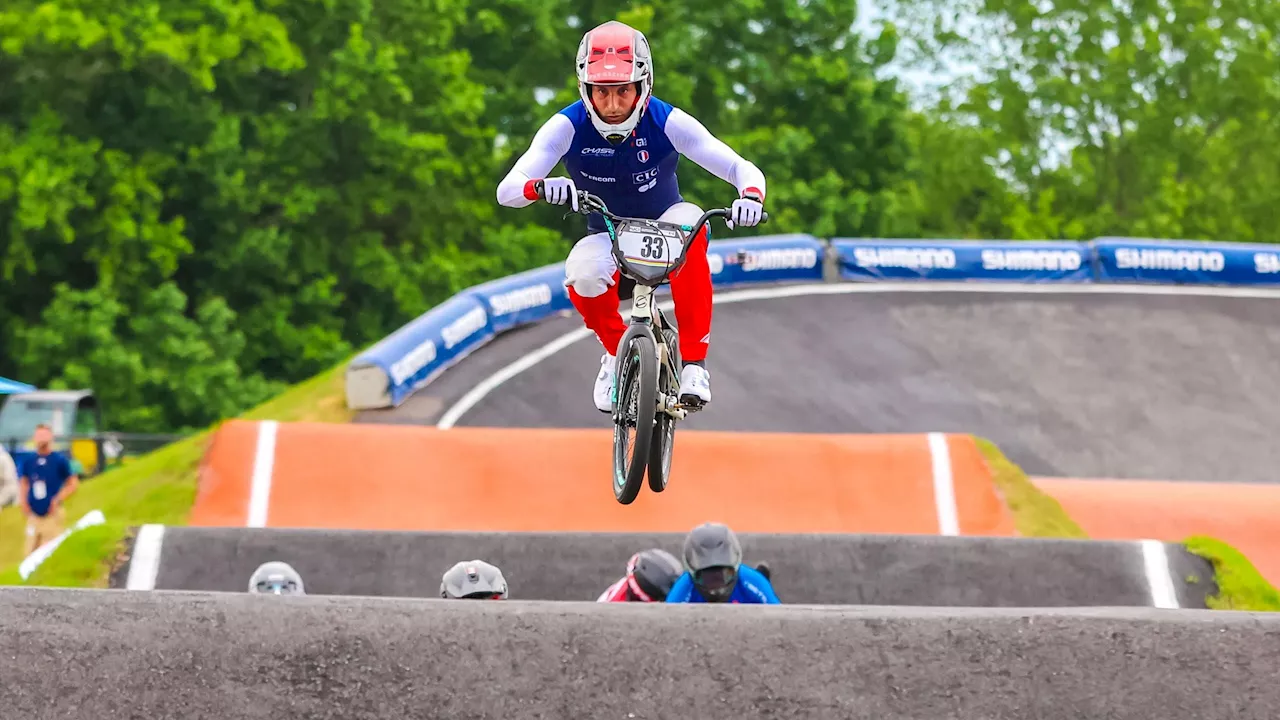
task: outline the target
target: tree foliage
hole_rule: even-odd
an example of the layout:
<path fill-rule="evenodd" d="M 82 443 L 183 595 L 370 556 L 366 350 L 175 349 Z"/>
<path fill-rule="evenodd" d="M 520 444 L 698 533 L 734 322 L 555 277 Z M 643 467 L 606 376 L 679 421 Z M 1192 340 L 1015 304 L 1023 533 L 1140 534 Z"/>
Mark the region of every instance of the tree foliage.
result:
<path fill-rule="evenodd" d="M 43 386 L 92 387 L 101 395 L 109 426 L 122 430 L 175 432 L 233 414 L 365 347 L 459 289 L 561 258 L 582 231 L 582 221 L 545 204 L 517 211 L 496 207 L 493 188 L 544 120 L 577 98 L 572 65 L 582 31 L 609 18 L 623 19 L 647 32 L 655 53 L 656 95 L 688 111 L 767 172 L 771 224 L 753 232 L 811 232 L 820 236 L 1085 237 L 1106 233 L 1265 240 L 1276 219 L 1278 98 L 1275 3 L 1131 0 L 1124 4 L 1016 0 L 900 0 L 895 22 L 868 36 L 855 32 L 857 0 L 598 1 L 436 0 L 136 0 L 11 0 L 0 9 L 0 371 Z M 905 43 L 925 54 L 964 54 L 983 71 L 955 100 L 915 108 L 894 70 Z M 686 160 L 679 173 L 685 197 L 704 206 L 728 205 L 734 189 Z M 955 30 L 961 15 L 977 23 L 967 34 Z"/>
<path fill-rule="evenodd" d="M 1280 145 L 1273 140 L 1280 129 L 1280 4 L 1245 0 L 1054 0 L 898 0 L 898 15 L 923 60 L 970 64 L 979 71 L 960 85 L 960 101 L 943 109 L 949 121 L 973 123 L 990 131 L 998 142 L 986 152 L 1026 200 L 1020 213 L 1005 218 L 1017 238 L 1029 233 L 1052 237 L 1087 238 L 1105 234 L 1274 242 L 1279 211 Z"/>

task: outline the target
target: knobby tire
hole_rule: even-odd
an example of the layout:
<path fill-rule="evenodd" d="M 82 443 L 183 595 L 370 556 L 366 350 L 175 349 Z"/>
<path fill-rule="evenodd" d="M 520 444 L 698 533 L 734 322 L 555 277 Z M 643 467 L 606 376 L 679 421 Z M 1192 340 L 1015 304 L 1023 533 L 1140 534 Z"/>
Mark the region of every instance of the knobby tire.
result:
<path fill-rule="evenodd" d="M 618 400 L 614 430 L 614 467 L 613 486 L 616 500 L 622 504 L 629 504 L 635 500 L 642 486 L 651 449 L 656 408 L 657 380 L 656 349 L 652 340 L 642 334 L 630 339 L 617 374 Z M 634 397 L 635 408 L 635 443 L 628 459 L 625 424 Z"/>

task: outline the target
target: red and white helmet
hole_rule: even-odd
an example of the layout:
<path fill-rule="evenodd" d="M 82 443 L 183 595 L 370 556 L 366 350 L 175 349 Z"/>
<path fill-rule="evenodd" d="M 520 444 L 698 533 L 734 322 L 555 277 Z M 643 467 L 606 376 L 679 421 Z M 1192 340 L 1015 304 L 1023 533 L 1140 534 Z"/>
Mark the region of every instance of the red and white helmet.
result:
<path fill-rule="evenodd" d="M 588 31 L 582 38 L 577 55 L 577 78 L 580 95 L 595 128 L 609 141 L 616 144 L 626 139 L 637 126 L 645 111 L 651 95 L 653 78 L 651 54 L 648 42 L 643 33 L 619 21 L 608 21 Z M 594 85 L 622 85 L 639 82 L 641 86 L 636 101 L 629 115 L 619 124 L 609 124 L 597 111 L 592 101 L 590 87 Z"/>

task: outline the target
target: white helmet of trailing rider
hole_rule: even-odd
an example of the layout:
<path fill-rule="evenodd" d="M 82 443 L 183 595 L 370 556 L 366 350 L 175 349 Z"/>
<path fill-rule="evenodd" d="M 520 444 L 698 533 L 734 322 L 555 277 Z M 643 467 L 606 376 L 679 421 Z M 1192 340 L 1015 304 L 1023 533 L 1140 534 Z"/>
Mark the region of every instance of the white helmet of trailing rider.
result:
<path fill-rule="evenodd" d="M 262 564 L 253 572 L 248 584 L 248 592 L 254 594 L 295 595 L 305 595 L 305 588 L 300 574 L 289 564 L 281 561 L 270 561 Z"/>
<path fill-rule="evenodd" d="M 608 21 L 586 32 L 582 38 L 577 55 L 577 76 L 579 92 L 593 125 L 610 143 L 617 144 L 625 140 L 636 128 L 645 111 L 652 92 L 653 74 L 650 47 L 643 33 L 619 21 Z M 639 82 L 639 90 L 635 103 L 627 117 L 618 124 L 609 124 L 596 109 L 591 97 L 591 85 L 622 85 Z"/>

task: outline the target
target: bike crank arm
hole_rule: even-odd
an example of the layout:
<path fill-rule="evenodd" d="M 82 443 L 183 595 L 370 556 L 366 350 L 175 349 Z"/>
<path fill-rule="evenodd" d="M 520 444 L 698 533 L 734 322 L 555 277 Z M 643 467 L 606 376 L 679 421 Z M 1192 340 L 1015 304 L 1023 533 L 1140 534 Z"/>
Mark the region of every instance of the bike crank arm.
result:
<path fill-rule="evenodd" d="M 701 410 L 702 406 L 688 406 L 680 403 L 677 395 L 667 395 L 665 398 L 665 406 L 662 399 L 659 400 L 658 411 L 669 415 L 677 419 L 684 419 L 691 413 Z"/>
<path fill-rule="evenodd" d="M 689 416 L 689 410 L 686 410 L 681 404 L 677 397 L 669 394 L 666 398 L 666 405 L 662 405 L 662 400 L 658 400 L 658 413 L 665 413 L 678 420 L 683 420 Z"/>

